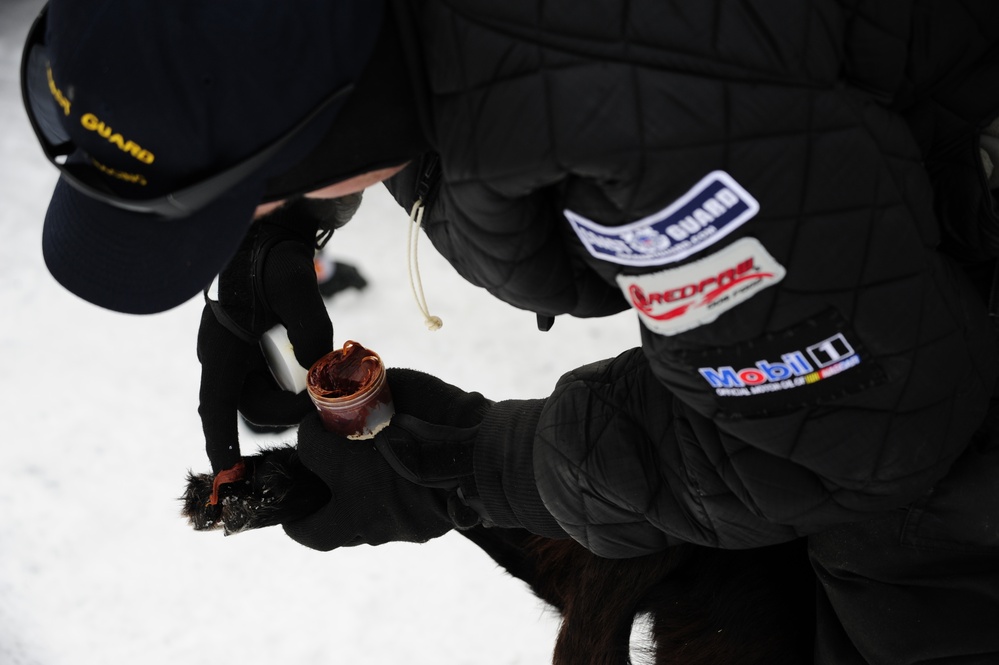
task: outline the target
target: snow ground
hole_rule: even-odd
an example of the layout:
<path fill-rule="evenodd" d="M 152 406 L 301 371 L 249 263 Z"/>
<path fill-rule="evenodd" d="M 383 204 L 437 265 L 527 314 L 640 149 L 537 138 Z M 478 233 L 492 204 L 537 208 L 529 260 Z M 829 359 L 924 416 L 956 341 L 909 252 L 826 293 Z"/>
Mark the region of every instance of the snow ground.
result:
<path fill-rule="evenodd" d="M 42 0 L 0 0 L 0 238 L 0 418 L 3 444 L 0 468 L 0 665 L 184 665 L 359 664 L 542 664 L 548 662 L 558 621 L 526 588 L 455 533 L 427 544 L 353 548 L 322 554 L 300 547 L 276 528 L 224 538 L 218 533 L 194 533 L 178 515 L 186 470 L 208 471 L 197 412 L 198 367 L 194 346 L 201 305 L 196 300 L 160 316 L 134 317 L 102 311 L 65 292 L 48 276 L 40 252 L 41 225 L 56 175 L 37 148 L 20 103 L 17 70 L 23 36 Z M 378 351 L 389 365 L 415 367 L 497 399 L 546 396 L 557 378 L 575 366 L 614 355 L 638 342 L 638 324 L 629 313 L 594 322 L 560 318 L 549 333 L 538 333 L 532 314 L 515 310 L 463 282 L 423 239 L 420 260 L 430 309 L 445 320 L 441 331 L 428 333 L 410 294 L 405 272 L 406 216 L 380 187 L 369 191 L 358 217 L 332 239 L 332 252 L 357 262 L 372 283 L 365 295 L 348 294 L 331 304 L 337 343 L 353 338 Z M 274 439 L 245 435 L 244 451 Z"/>

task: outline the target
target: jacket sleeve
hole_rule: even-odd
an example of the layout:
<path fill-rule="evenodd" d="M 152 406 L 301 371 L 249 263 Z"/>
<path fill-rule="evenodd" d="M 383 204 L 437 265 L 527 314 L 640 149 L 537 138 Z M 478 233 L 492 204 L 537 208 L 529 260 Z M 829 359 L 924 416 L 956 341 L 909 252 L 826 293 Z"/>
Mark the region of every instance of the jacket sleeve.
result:
<path fill-rule="evenodd" d="M 565 532 L 597 555 L 613 558 L 638 556 L 684 542 L 735 548 L 784 542 L 800 534 L 794 525 L 775 522 L 754 502 L 752 485 L 718 449 L 718 437 L 713 425 L 687 410 L 652 373 L 640 349 L 635 348 L 614 358 L 581 367 L 563 376 L 548 399 L 497 402 L 480 427 L 475 453 L 475 477 L 487 521 L 506 527 L 519 526 L 553 538 L 552 518 Z M 767 477 L 767 490 L 774 484 L 791 486 L 809 477 L 808 472 L 774 458 L 755 461 L 762 480 Z M 766 476 L 770 471 L 786 474 L 782 479 Z M 813 476 L 809 483 L 821 485 Z"/>
<path fill-rule="evenodd" d="M 733 423 L 704 417 L 675 396 L 654 373 L 642 349 L 635 348 L 616 357 L 579 368 L 563 376 L 548 399 L 537 402 L 531 422 L 504 419 L 501 412 L 483 427 L 476 450 L 476 477 L 483 491 L 485 510 L 506 518 L 549 513 L 563 530 L 594 553 L 611 558 L 638 556 L 683 542 L 726 548 L 745 548 L 773 544 L 818 531 L 827 525 L 863 519 L 911 501 L 945 473 L 952 459 L 941 459 L 942 452 L 976 428 L 976 416 L 959 423 L 961 407 L 949 402 L 907 413 L 860 401 Z M 955 402 L 971 400 L 977 410 L 975 395 L 954 395 Z"/>
<path fill-rule="evenodd" d="M 640 348 L 632 349 L 617 357 L 581 367 L 563 376 L 545 405 L 537 426 L 533 454 L 536 475 L 542 498 L 569 534 L 599 555 L 611 557 L 633 556 L 683 542 L 734 548 L 775 543 L 793 538 L 798 532 L 793 524 L 775 521 L 755 502 L 752 477 L 745 477 L 722 449 L 715 426 L 689 410 L 654 376 Z M 772 458 L 760 461 L 757 470 L 768 486 L 777 484 L 790 488 L 801 483 L 806 473 Z"/>

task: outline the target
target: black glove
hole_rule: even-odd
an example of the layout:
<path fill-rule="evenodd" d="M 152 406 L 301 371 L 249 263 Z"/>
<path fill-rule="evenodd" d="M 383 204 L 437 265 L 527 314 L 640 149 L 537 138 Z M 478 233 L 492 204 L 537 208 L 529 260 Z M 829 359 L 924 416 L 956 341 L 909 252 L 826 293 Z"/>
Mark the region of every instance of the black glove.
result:
<path fill-rule="evenodd" d="M 319 509 L 306 517 L 285 523 L 284 528 L 287 534 L 299 543 L 321 551 L 362 544 L 377 545 L 392 541 L 423 542 L 442 535 L 454 527 L 448 515 L 448 493 L 443 490 L 416 485 L 398 475 L 370 441 L 352 441 L 328 432 L 324 429 L 318 414 L 312 414 L 302 422 L 298 431 L 298 445 L 299 457 L 306 468 L 320 476 L 329 489 L 330 499 Z"/>
<path fill-rule="evenodd" d="M 475 427 L 491 403 L 478 393 L 468 394 L 429 375 L 409 370 L 390 369 L 387 376 L 396 412 L 391 423 L 371 441 L 350 440 L 324 430 L 318 415 L 307 416 L 298 429 L 298 451 L 302 463 L 325 482 L 331 493 L 331 501 L 308 517 L 283 525 L 288 535 L 303 545 L 323 551 L 360 544 L 377 545 L 392 541 L 422 542 L 441 536 L 456 526 L 469 527 L 480 522 L 480 517 L 459 498 L 459 487 L 473 488 L 472 455 Z M 417 411 L 434 424 L 411 416 Z"/>
<path fill-rule="evenodd" d="M 301 544 L 326 552 L 337 547 L 364 543 L 375 545 L 391 541 L 425 542 L 455 528 L 466 529 L 481 523 L 512 527 L 522 525 L 504 497 L 493 501 L 491 506 L 482 503 L 476 483 L 475 450 L 480 441 L 484 420 L 491 420 L 488 428 L 528 437 L 526 453 L 533 443 L 533 431 L 542 402 L 538 400 L 494 403 L 477 393 L 467 393 L 428 374 L 406 369 L 389 369 L 387 377 L 396 412 L 390 424 L 369 441 L 351 441 L 324 430 L 317 415 L 309 416 L 299 427 L 298 449 L 301 462 L 324 481 L 330 491 L 330 502 L 309 516 L 283 524 L 287 534 Z M 530 515 L 524 526 L 549 537 L 566 537 L 543 507 L 538 508 L 545 518 L 539 529 Z M 540 506 L 531 470 L 519 481 L 529 487 L 518 493 L 526 493 Z"/>
<path fill-rule="evenodd" d="M 306 392 L 294 393 L 280 389 L 270 373 L 259 346 L 260 337 L 277 323 L 286 326 L 298 362 L 305 368 L 333 348 L 332 325 L 317 286 L 314 262 L 316 246 L 357 209 L 358 196 L 350 206 L 338 200 L 295 199 L 256 221 L 236 254 L 217 279 L 217 292 L 207 292 L 198 338 L 198 355 L 202 368 L 199 411 L 206 439 L 206 450 L 215 473 L 234 468 L 241 460 L 238 438 L 237 411 L 253 424 L 265 426 L 293 426 L 313 408 Z"/>

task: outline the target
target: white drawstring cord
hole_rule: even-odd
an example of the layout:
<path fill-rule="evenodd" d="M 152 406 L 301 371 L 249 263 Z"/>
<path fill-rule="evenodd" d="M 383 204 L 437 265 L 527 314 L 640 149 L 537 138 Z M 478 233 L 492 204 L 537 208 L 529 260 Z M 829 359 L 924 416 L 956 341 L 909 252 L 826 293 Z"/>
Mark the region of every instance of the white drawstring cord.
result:
<path fill-rule="evenodd" d="M 430 331 L 435 331 L 441 328 L 443 324 L 442 320 L 438 317 L 430 314 L 423 289 L 418 262 L 418 248 L 419 232 L 424 211 L 422 198 L 415 202 L 411 211 L 407 243 L 407 270 L 412 293 Z"/>

